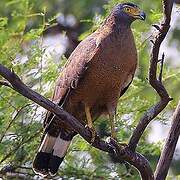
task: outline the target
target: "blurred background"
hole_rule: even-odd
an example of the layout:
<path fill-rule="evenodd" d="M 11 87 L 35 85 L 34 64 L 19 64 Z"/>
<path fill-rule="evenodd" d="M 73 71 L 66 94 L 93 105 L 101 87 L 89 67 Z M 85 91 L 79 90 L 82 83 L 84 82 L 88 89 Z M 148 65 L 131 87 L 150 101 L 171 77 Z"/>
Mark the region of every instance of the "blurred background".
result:
<path fill-rule="evenodd" d="M 14 70 L 29 87 L 50 99 L 56 80 L 71 53 L 81 40 L 93 32 L 99 27 L 111 10 L 113 6 L 123 1 L 119 0 L 50 0 L 0 0 L 0 63 Z M 34 174 L 31 168 L 32 161 L 39 145 L 42 132 L 42 124 L 45 113 L 45 110 L 7 87 L 0 87 L 0 179 L 43 179 Z M 160 0 L 148 0 L 144 1 L 132 0 L 146 12 L 148 19 L 144 22 L 135 22 L 132 27 L 138 51 L 139 61 L 139 66 L 137 70 L 135 79 L 125 95 L 119 101 L 116 126 L 118 134 L 118 140 L 121 142 L 128 142 L 133 130 L 142 115 L 149 107 L 157 102 L 159 98 L 155 92 L 150 86 L 147 81 L 151 46 L 150 41 L 157 33 L 151 24 L 158 24 L 162 18 L 162 6 Z M 173 9 L 171 27 L 168 36 L 163 43 L 161 49 L 159 59 L 165 52 L 165 63 L 163 81 L 170 95 L 174 99 L 160 115 L 153 121 L 145 132 L 138 147 L 138 151 L 148 158 L 154 170 L 170 126 L 172 115 L 179 100 L 180 96 L 180 6 L 178 6 L 179 0 L 177 0 Z M 119 164 L 113 159 L 105 153 L 95 149 L 85 142 L 78 134 L 74 139 L 67 156 L 59 171 L 58 176 L 52 179 L 140 179 L 136 170 L 129 165 L 123 163 Z M 175 152 L 172 164 L 167 179 L 180 179 L 180 141 Z M 95 125 L 99 135 L 103 138 L 108 137 L 110 133 L 109 124 L 106 117 L 101 117 L 96 121 Z"/>

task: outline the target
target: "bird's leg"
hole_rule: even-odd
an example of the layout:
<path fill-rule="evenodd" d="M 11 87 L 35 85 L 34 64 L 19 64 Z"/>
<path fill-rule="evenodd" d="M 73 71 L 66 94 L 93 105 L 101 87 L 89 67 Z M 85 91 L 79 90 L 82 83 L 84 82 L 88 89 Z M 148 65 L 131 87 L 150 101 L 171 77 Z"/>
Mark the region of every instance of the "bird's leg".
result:
<path fill-rule="evenodd" d="M 115 130 L 115 126 L 116 118 L 116 116 L 117 118 L 116 113 L 109 113 L 109 116 L 111 128 L 111 138 L 112 138 L 117 141 L 117 135 Z M 126 146 L 128 145 L 124 142 L 119 143 L 119 142 L 117 143 L 121 146 Z"/>
<path fill-rule="evenodd" d="M 111 136 L 113 139 L 117 139 L 116 136 L 115 128 L 116 114 L 114 113 L 112 114 L 111 112 L 109 115 L 111 130 Z"/>
<path fill-rule="evenodd" d="M 96 133 L 96 131 L 93 125 L 92 118 L 90 112 L 90 107 L 85 105 L 85 110 L 87 121 L 87 125 L 89 128 L 92 134 L 91 144 L 92 143 L 93 143 L 95 139 Z"/>

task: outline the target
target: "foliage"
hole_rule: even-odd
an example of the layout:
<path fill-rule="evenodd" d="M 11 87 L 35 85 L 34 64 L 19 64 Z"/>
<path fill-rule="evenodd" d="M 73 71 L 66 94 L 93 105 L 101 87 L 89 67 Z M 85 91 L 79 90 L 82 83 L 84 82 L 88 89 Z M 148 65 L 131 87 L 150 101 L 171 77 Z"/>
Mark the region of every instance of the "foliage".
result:
<path fill-rule="evenodd" d="M 56 18 L 60 14 L 66 16 L 72 13 L 80 24 L 80 28 L 78 29 L 79 39 L 81 40 L 97 28 L 101 24 L 105 17 L 119 0 L 103 1 L 77 0 L 75 4 L 73 0 L 36 1 L 34 0 L 1 0 L 0 11 L 0 62 L 8 67 L 13 69 L 22 79 L 26 84 L 43 95 L 50 98 L 52 93 L 55 81 L 66 60 L 63 56 L 56 62 L 53 57 L 44 58 L 46 49 L 43 45 L 43 32 L 48 28 L 54 25 Z M 18 94 L 12 90 L 2 86 L 0 89 L 0 167 L 6 166 L 10 164 L 16 167 L 18 171 L 25 173 L 27 179 L 31 179 L 34 175 L 31 169 L 24 170 L 24 167 L 30 167 L 34 155 L 38 147 L 42 130 L 41 125 L 44 114 L 44 110 Z M 118 137 L 119 141 L 127 142 L 135 126 L 145 110 L 159 99 L 148 83 L 147 79 L 150 45 L 149 40 L 152 38 L 151 33 L 151 25 L 159 22 L 162 17 L 161 8 L 161 1 L 149 0 L 140 2 L 133 0 L 144 9 L 147 14 L 147 20 L 142 26 L 142 22 L 138 22 L 134 23 L 133 28 L 139 56 L 139 68 L 133 83 L 126 94 L 121 98 L 119 102 L 116 126 L 118 130 Z M 107 154 L 100 152 L 85 142 L 81 137 L 78 136 L 73 139 L 73 144 L 58 175 L 68 179 L 71 177 L 82 179 L 117 179 L 121 178 L 126 179 L 138 179 L 138 173 L 131 167 L 126 168 L 125 164 L 120 165 L 115 163 L 115 160 L 110 158 Z M 174 69 L 165 63 L 164 78 L 164 82 L 174 100 L 168 107 L 157 119 L 167 122 L 168 121 L 166 113 L 174 110 L 179 96 L 178 90 L 180 85 L 179 80 L 180 77 L 179 68 Z M 161 143 L 157 144 L 152 144 L 147 141 L 147 136 L 151 129 L 148 129 L 144 135 L 139 146 L 138 150 L 148 157 L 154 167 L 160 153 Z M 109 125 L 106 117 L 101 117 L 95 124 L 103 139 L 109 132 Z M 178 36 L 179 30 L 175 29 L 170 42 L 176 41 L 180 44 Z"/>

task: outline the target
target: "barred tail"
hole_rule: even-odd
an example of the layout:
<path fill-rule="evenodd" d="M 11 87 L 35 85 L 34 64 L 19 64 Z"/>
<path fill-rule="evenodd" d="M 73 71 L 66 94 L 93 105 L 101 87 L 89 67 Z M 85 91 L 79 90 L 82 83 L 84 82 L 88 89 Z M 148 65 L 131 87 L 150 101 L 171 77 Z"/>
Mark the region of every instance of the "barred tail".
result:
<path fill-rule="evenodd" d="M 35 173 L 40 175 L 43 176 L 47 176 L 48 174 L 52 176 L 56 175 L 57 171 L 65 156 L 72 139 L 75 134 L 74 132 L 70 132 L 66 130 L 62 129 L 59 130 L 61 131 L 57 134 L 55 134 L 59 136 L 54 137 L 48 133 L 45 135 L 37 154 L 34 160 L 33 165 L 33 169 Z"/>

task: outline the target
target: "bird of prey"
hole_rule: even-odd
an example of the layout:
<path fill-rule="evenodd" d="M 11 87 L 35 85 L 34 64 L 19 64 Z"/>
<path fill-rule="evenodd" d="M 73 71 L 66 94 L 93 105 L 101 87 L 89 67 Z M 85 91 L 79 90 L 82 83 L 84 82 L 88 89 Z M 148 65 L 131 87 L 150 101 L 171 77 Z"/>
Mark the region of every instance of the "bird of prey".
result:
<path fill-rule="evenodd" d="M 52 100 L 65 110 L 71 114 L 82 123 L 82 124 L 90 129 L 92 133 L 92 142 L 94 141 L 95 135 L 95 130 L 93 125 L 93 121 L 103 114 L 108 114 L 111 126 L 111 134 L 112 138 L 116 138 L 115 127 L 116 110 L 119 97 L 123 95 L 133 80 L 137 64 L 137 52 L 132 32 L 130 26 L 135 19 L 145 20 L 145 13 L 136 5 L 132 3 L 122 3 L 115 6 L 109 16 L 105 20 L 103 24 L 97 30 L 82 41 L 72 53 L 66 66 L 60 75 L 57 82 Z M 36 173 L 45 176 L 49 175 L 53 176 L 57 173 L 58 169 L 66 154 L 68 148 L 73 137 L 77 134 L 73 129 L 73 127 L 58 124 L 59 120 L 54 114 L 49 112 L 46 117 L 44 124 L 46 130 L 41 142 L 38 152 L 33 163 L 33 168 Z"/>

